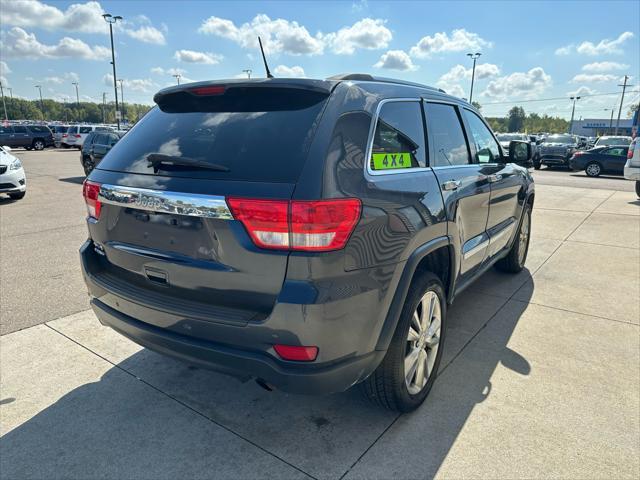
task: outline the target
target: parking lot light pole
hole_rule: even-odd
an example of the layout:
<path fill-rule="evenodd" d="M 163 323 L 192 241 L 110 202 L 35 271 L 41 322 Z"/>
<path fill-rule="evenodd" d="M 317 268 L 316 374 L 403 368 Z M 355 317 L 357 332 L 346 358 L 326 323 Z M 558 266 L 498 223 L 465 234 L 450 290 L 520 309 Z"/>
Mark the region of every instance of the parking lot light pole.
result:
<path fill-rule="evenodd" d="M 124 19 L 120 16 L 113 16 L 110 14 L 106 13 L 102 15 L 105 20 L 109 25 L 111 45 L 112 62 L 111 62 L 113 69 L 113 79 L 115 100 L 115 104 L 117 127 L 119 131 L 120 125 L 119 109 L 117 87 L 116 67 L 115 60 L 115 54 L 113 38 L 113 24 L 120 20 Z"/>
<path fill-rule="evenodd" d="M 251 75 L 252 71 L 251 69 L 244 69 L 243 72 L 247 74 L 248 79 L 251 79 Z"/>
<path fill-rule="evenodd" d="M 615 131 L 615 135 L 618 135 L 619 124 L 620 120 L 621 112 L 624 100 L 625 92 L 627 87 L 630 87 L 634 85 L 631 85 L 627 84 L 627 80 L 629 79 L 629 75 L 625 75 L 624 80 L 622 85 L 619 84 L 618 86 L 623 87 L 621 99 L 618 113 Z"/>
<path fill-rule="evenodd" d="M 573 101 L 572 112 L 571 116 L 570 129 L 569 133 L 573 133 L 574 118 L 576 101 L 577 102 L 581 97 L 579 96 L 571 96 L 569 99 Z"/>
<path fill-rule="evenodd" d="M 2 98 L 2 105 L 3 103 L 5 121 L 8 121 L 7 109 L 6 106 L 4 93 L 4 89 L 1 81 L 0 84 L 0 91 Z"/>
<path fill-rule="evenodd" d="M 71 83 L 75 86 L 77 105 L 78 108 L 79 106 L 79 91 L 78 87 L 79 83 L 77 82 L 73 82 Z"/>
<path fill-rule="evenodd" d="M 468 53 L 467 56 L 469 56 L 473 61 L 472 73 L 471 84 L 469 99 L 469 103 L 472 103 L 473 91 L 475 74 L 475 70 L 477 58 L 478 58 L 482 55 L 479 51 L 475 53 Z"/>
<path fill-rule="evenodd" d="M 123 90 L 123 79 L 119 79 L 118 81 L 120 84 L 121 101 L 122 109 L 122 117 L 124 121 L 125 109 L 125 104 Z"/>
<path fill-rule="evenodd" d="M 35 85 L 35 89 L 36 88 L 39 90 L 40 102 L 42 118 L 44 120 L 45 117 L 43 100 L 42 98 L 41 85 Z"/>
<path fill-rule="evenodd" d="M 179 73 L 171 75 L 176 78 L 177 82 L 177 85 L 180 85 L 180 81 L 181 75 Z"/>

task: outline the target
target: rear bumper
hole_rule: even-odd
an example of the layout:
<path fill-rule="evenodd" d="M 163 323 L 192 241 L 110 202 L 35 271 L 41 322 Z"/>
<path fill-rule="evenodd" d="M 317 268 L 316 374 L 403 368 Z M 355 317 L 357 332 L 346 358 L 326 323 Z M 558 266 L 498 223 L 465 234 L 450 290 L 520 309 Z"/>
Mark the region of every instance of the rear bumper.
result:
<path fill-rule="evenodd" d="M 83 275 L 91 297 L 91 306 L 100 322 L 144 347 L 195 365 L 239 377 L 260 379 L 281 390 L 293 393 L 324 394 L 344 391 L 365 378 L 377 367 L 386 352 L 365 347 L 363 343 L 375 343 L 375 339 L 354 335 L 349 330 L 349 324 L 337 325 L 333 322 L 324 323 L 309 313 L 315 310 L 327 312 L 331 309 L 327 306 L 278 304 L 269 318 L 257 323 L 250 322 L 246 325 L 217 323 L 174 313 L 122 295 L 119 291 L 111 289 L 92 274 L 95 254 L 92 242 L 88 240 L 80 250 Z M 297 362 L 281 360 L 273 351 L 273 343 L 318 345 L 320 353 L 317 362 Z M 350 353 L 339 355 L 330 354 L 335 345 L 346 341 L 351 344 Z M 368 310 L 362 306 L 362 298 L 356 296 L 351 299 L 354 309 Z M 352 314 L 347 320 L 358 322 Z"/>
<path fill-rule="evenodd" d="M 640 181 L 640 167 L 626 166 L 625 164 L 624 171 L 624 175 L 625 179 L 631 180 Z"/>
<path fill-rule="evenodd" d="M 234 376 L 261 379 L 281 390 L 293 393 L 322 394 L 345 391 L 373 364 L 377 364 L 384 352 L 373 352 L 368 355 L 348 359 L 326 365 L 318 365 L 289 362 L 282 362 L 262 353 L 239 349 L 174 333 L 128 317 L 93 298 L 91 305 L 101 323 L 112 328 L 119 333 L 142 346 L 188 363 Z"/>

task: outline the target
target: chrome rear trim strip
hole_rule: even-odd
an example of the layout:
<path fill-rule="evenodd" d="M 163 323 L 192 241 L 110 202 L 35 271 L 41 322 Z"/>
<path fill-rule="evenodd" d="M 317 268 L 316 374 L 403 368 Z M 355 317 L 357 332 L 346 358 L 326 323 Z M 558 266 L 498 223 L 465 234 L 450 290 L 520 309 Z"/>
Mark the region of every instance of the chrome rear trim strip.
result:
<path fill-rule="evenodd" d="M 233 215 L 229 209 L 223 196 L 184 193 L 102 184 L 100 188 L 98 199 L 101 203 L 141 210 L 180 215 L 229 220 L 233 219 Z"/>

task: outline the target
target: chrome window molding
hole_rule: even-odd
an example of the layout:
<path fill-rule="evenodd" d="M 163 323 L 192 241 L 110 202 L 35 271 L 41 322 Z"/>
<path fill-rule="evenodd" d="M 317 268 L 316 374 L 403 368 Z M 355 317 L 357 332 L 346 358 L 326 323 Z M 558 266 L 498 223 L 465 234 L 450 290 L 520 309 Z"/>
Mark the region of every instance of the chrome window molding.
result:
<path fill-rule="evenodd" d="M 371 160 L 375 131 L 382 106 L 388 103 L 397 102 L 421 102 L 421 98 L 415 97 L 417 98 L 389 98 L 381 100 L 378 104 L 370 126 L 367 146 L 365 155 L 364 164 L 365 174 L 371 176 L 409 174 L 431 170 L 428 166 L 424 167 L 399 169 L 371 170 Z M 428 150 L 425 154 L 425 160 L 428 164 Z"/>
<path fill-rule="evenodd" d="M 217 219 L 232 220 L 233 216 L 227 205 L 224 196 L 184 193 L 102 184 L 99 191 L 98 199 L 101 203 L 141 210 L 180 215 Z"/>

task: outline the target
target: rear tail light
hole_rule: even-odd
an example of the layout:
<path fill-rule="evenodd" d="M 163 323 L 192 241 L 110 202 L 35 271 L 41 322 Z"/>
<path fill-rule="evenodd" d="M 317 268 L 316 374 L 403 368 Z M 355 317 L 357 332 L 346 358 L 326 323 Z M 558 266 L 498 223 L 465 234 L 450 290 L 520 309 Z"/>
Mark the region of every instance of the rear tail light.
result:
<path fill-rule="evenodd" d="M 585 154 L 585 152 L 583 151 L 578 151 L 574 153 L 574 156 L 580 156 Z"/>
<path fill-rule="evenodd" d="M 361 200 L 351 198 L 310 201 L 299 201 L 246 199 L 230 197 L 227 201 L 235 218 L 243 223 L 254 243 L 259 247 L 271 249 L 324 252 L 344 248 L 360 217 L 361 209 Z"/>
<path fill-rule="evenodd" d="M 62 138 L 64 138 L 68 137 L 68 134 L 64 133 L 63 135 L 62 133 Z"/>
<path fill-rule="evenodd" d="M 628 160 L 632 159 L 634 151 L 636 145 L 634 144 L 636 143 L 635 141 L 631 143 L 628 150 L 627 157 Z"/>
<path fill-rule="evenodd" d="M 274 349 L 279 356 L 284 360 L 299 361 L 314 361 L 317 357 L 318 351 L 318 347 L 314 346 L 297 346 L 274 344 Z"/>
<path fill-rule="evenodd" d="M 81 135 L 79 134 L 75 134 L 74 137 L 77 138 L 81 138 Z"/>
<path fill-rule="evenodd" d="M 87 210 L 90 217 L 97 219 L 99 219 L 101 210 L 101 203 L 98 199 L 101 184 L 96 182 L 86 180 L 83 184 L 83 195 L 87 206 Z"/>

